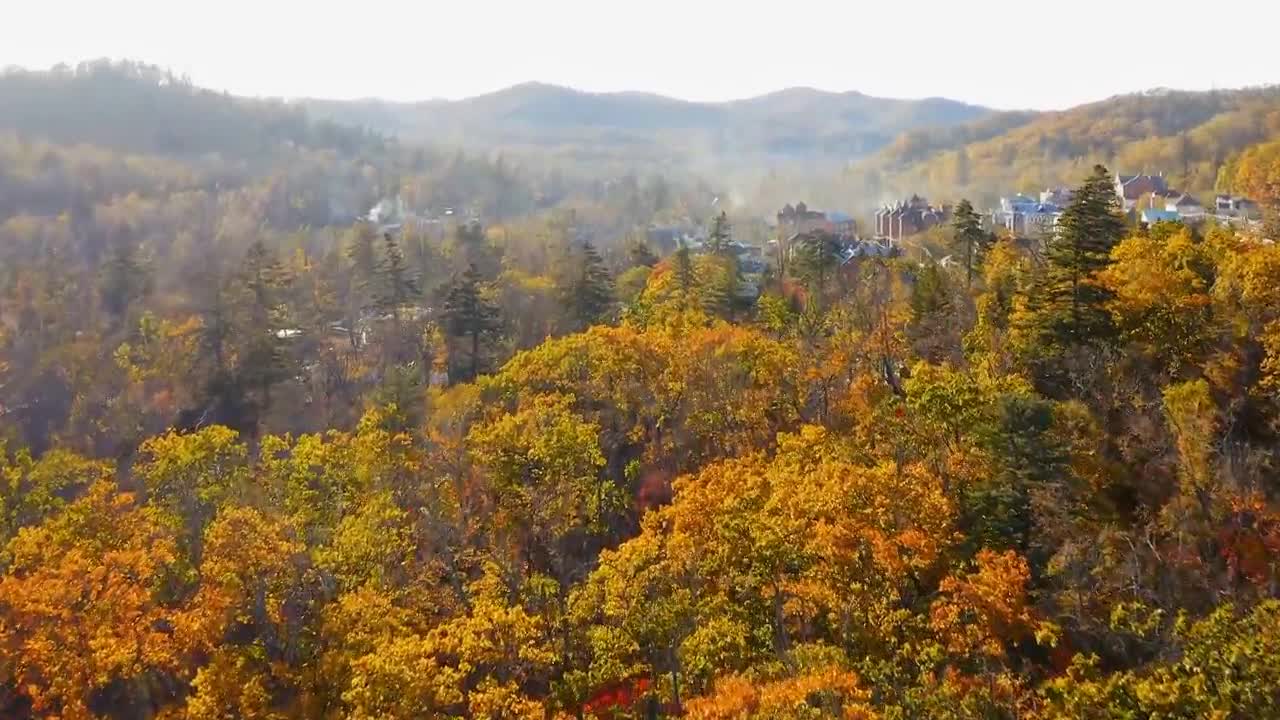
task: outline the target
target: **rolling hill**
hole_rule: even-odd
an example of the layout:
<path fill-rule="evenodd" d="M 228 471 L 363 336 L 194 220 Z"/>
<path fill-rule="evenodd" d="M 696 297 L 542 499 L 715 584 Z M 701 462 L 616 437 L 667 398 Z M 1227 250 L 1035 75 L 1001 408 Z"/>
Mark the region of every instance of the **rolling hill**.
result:
<path fill-rule="evenodd" d="M 276 150 L 298 148 L 354 153 L 382 151 L 383 138 L 330 122 L 314 122 L 303 109 L 277 100 L 242 98 L 197 87 L 160 68 L 141 63 L 100 60 L 47 71 L 0 71 L 0 128 L 62 144 L 82 144 L 134 153 L 192 157 L 215 153 L 228 157 L 266 159 Z"/>
<path fill-rule="evenodd" d="M 402 173 L 435 172 L 429 193 L 437 204 L 483 203 L 501 216 L 520 208 L 555 205 L 570 193 L 566 182 L 585 192 L 623 176 L 659 173 L 675 182 L 706 182 L 707 193 L 726 194 L 747 210 L 765 213 L 801 197 L 816 205 L 858 212 L 914 192 L 940 199 L 968 197 L 984 207 L 1003 194 L 1078 182 L 1096 162 L 1124 172 L 1166 172 L 1175 186 L 1203 195 L 1218 187 L 1219 170 L 1247 147 L 1280 137 L 1280 87 L 1194 92 L 1156 90 L 1116 97 L 1059 112 L 999 112 L 947 99 L 900 100 L 798 87 L 732 102 L 698 103 L 638 92 L 593 93 L 533 82 L 464 100 L 411 103 L 315 100 L 284 101 L 236 97 L 195 87 L 149 65 L 103 61 L 61 71 L 0 73 L 0 131 L 52 145 L 59 153 L 78 145 L 75 162 L 83 165 L 99 151 L 117 155 L 78 172 L 79 187 L 91 190 L 93 172 L 127 179 L 142 163 L 150 166 L 148 181 L 115 181 L 114 187 L 226 187 L 276 173 L 305 157 L 345 176 L 342 185 L 360 184 L 359 169 L 371 163 L 384 169 L 389 183 Z M 3 141 L 0 181 L 13 207 L 37 207 L 41 203 L 18 201 L 30 188 L 50 184 L 50 154 L 11 135 Z M 543 189 L 522 191 L 518 203 L 501 198 L 514 167 Z M 463 163 L 452 153 L 459 148 L 476 160 L 488 156 L 492 169 Z M 469 182 L 476 175 L 492 176 L 491 182 Z"/>
<path fill-rule="evenodd" d="M 793 88 L 750 99 L 718 103 L 689 102 L 646 93 L 590 93 L 552 85 L 529 83 L 465 100 L 395 103 L 374 100 L 349 102 L 310 100 L 303 104 L 317 116 L 418 141 L 620 167 L 680 168 L 704 171 L 767 165 L 803 163 L 836 166 L 867 156 L 889 145 L 901 133 L 908 130 L 946 128 L 992 116 L 988 109 L 946 99 L 904 100 L 871 97 L 856 92 L 832 93 L 806 88 Z"/>
<path fill-rule="evenodd" d="M 1156 90 L 1116 97 L 1066 110 L 1032 115 L 1001 128 L 1005 115 L 994 115 L 963 126 L 934 130 L 909 130 L 873 156 L 854 164 L 832 183 L 843 193 L 872 197 L 892 197 L 917 192 L 944 198 L 969 197 L 986 205 L 1003 193 L 1034 191 L 1050 185 L 1078 183 L 1095 163 L 1102 163 L 1116 171 L 1166 173 L 1174 186 L 1200 195 L 1214 191 L 1221 167 L 1250 145 L 1280 137 L 1280 86 L 1206 92 Z"/>

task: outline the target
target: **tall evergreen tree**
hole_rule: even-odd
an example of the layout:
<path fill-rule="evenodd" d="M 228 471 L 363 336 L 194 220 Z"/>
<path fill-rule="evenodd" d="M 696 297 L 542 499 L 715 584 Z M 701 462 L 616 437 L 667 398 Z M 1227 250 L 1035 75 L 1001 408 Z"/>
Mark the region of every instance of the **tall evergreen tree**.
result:
<path fill-rule="evenodd" d="M 991 236 L 982 229 L 980 217 L 968 199 L 964 199 L 957 205 L 953 218 L 953 241 L 955 249 L 964 265 L 966 276 L 966 289 L 971 287 L 973 278 L 986 250 L 992 242 Z"/>
<path fill-rule="evenodd" d="M 674 276 L 682 307 L 686 310 L 691 306 L 691 302 L 696 291 L 697 279 L 692 257 L 687 245 L 681 242 L 672 258 L 672 264 Z"/>
<path fill-rule="evenodd" d="M 197 290 L 201 294 L 199 346 L 203 357 L 211 359 L 213 366 L 211 375 L 227 370 L 227 348 L 232 335 L 232 312 L 224 273 L 217 268 L 201 277 L 200 286 Z"/>
<path fill-rule="evenodd" d="M 289 339 L 282 304 L 284 292 L 290 281 L 282 264 L 260 239 L 249 247 L 240 272 L 240 282 L 245 291 L 244 298 L 246 305 L 241 314 L 246 325 L 240 333 L 244 348 L 240 363 L 240 374 L 246 384 L 259 390 L 263 409 L 269 408 L 271 403 L 270 388 L 289 375 Z"/>
<path fill-rule="evenodd" d="M 732 319 L 733 310 L 739 305 L 739 290 L 742 280 L 738 257 L 732 246 L 732 227 L 726 214 L 723 210 L 713 221 L 708 243 L 712 258 L 708 271 L 718 276 L 705 283 L 704 296 L 704 305 L 709 313 Z"/>
<path fill-rule="evenodd" d="M 354 289 L 356 290 L 357 310 L 362 310 L 373 304 L 373 293 L 376 286 L 378 274 L 378 256 L 376 244 L 377 238 L 376 233 L 371 225 L 362 222 L 357 224 L 346 248 L 347 256 L 351 263 Z"/>
<path fill-rule="evenodd" d="M 932 316 L 948 315 L 952 312 L 953 304 L 946 276 L 934 262 L 922 266 L 916 276 L 911 295 L 911 304 L 913 323 L 919 323 Z"/>
<path fill-rule="evenodd" d="M 179 428 L 192 429 L 208 425 L 223 424 L 241 431 L 252 432 L 256 427 L 257 418 L 255 410 L 248 401 L 246 388 L 238 368 L 231 365 L 230 351 L 240 336 L 235 319 L 237 310 L 234 278 L 217 267 L 198 278 L 198 291 L 201 296 L 201 325 L 199 344 L 204 357 L 211 359 L 213 365 L 207 369 L 198 406 L 184 409 L 175 422 Z"/>
<path fill-rule="evenodd" d="M 708 315 L 732 319 L 732 311 L 738 287 L 738 273 L 736 259 L 722 255 L 712 255 L 699 256 L 696 266 L 698 278 L 698 297 L 701 308 Z"/>
<path fill-rule="evenodd" d="M 816 307 L 822 307 L 828 282 L 840 265 L 842 247 L 838 238 L 833 234 L 821 231 L 814 231 L 800 237 L 794 247 L 793 269 L 810 287 L 810 293 Z"/>
<path fill-rule="evenodd" d="M 560 289 L 562 304 L 580 327 L 590 326 L 605 320 L 613 306 L 614 296 L 613 281 L 600 255 L 589 241 L 583 244 L 580 252 L 571 254 L 569 260 L 570 267 Z"/>
<path fill-rule="evenodd" d="M 151 287 L 151 278 L 147 268 L 139 256 L 137 245 L 121 236 L 112 246 L 103 266 L 99 291 L 105 309 L 118 320 L 123 320 L 130 306 L 150 293 Z"/>
<path fill-rule="evenodd" d="M 941 362 L 959 351 L 958 325 L 950 281 L 947 273 L 935 263 L 930 262 L 921 266 L 915 275 L 910 298 L 911 320 L 908 326 L 908 333 L 918 354 L 932 362 Z"/>
<path fill-rule="evenodd" d="M 708 248 L 713 254 L 720 255 L 728 253 L 732 242 L 731 225 L 727 217 L 727 213 L 723 211 L 718 215 L 714 217 L 708 239 Z"/>
<path fill-rule="evenodd" d="M 469 343 L 469 359 L 467 377 L 458 380 L 473 380 L 478 376 L 483 365 L 482 358 L 489 345 L 496 339 L 501 328 L 499 309 L 482 294 L 482 279 L 475 266 L 469 266 L 465 272 L 454 281 L 447 294 L 444 306 L 444 313 L 447 331 L 451 337 L 466 339 Z"/>
<path fill-rule="evenodd" d="M 1072 202 L 1060 219 L 1057 232 L 1047 245 L 1047 266 L 1032 296 L 1035 321 L 1043 342 L 1059 347 L 1091 344 L 1109 339 L 1115 333 L 1106 304 L 1111 295 L 1097 278 L 1097 272 L 1109 265 L 1111 251 L 1125 235 L 1125 224 L 1120 214 L 1110 175 L 1104 166 L 1095 167 L 1092 175 L 1076 191 Z"/>
<path fill-rule="evenodd" d="M 397 240 L 391 233 L 385 233 L 383 239 L 383 253 L 376 266 L 378 281 L 373 297 L 374 304 L 380 311 L 392 313 L 398 324 L 400 309 L 421 294 L 417 281 L 408 265 Z"/>
<path fill-rule="evenodd" d="M 1013 549 L 1025 554 L 1030 554 L 1035 521 L 1032 509 L 1032 495 L 1037 492 L 1046 497 L 1059 496 L 1070 474 L 1065 450 L 1053 433 L 1054 407 L 1050 401 L 1012 394 L 999 399 L 994 423 L 982 433 L 982 441 L 992 460 L 991 474 L 964 488 L 962 495 L 963 522 L 975 548 Z M 1046 561 L 1048 556 L 1041 551 L 1032 557 L 1038 563 Z"/>

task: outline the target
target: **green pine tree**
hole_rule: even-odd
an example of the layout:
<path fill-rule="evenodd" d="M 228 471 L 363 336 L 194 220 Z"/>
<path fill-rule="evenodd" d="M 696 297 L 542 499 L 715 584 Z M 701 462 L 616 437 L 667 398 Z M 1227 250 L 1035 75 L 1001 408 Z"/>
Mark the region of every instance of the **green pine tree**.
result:
<path fill-rule="evenodd" d="M 712 254 L 721 255 L 730 252 L 730 245 L 732 241 L 731 226 L 726 213 L 723 211 L 714 218 L 708 239 L 708 249 Z"/>
<path fill-rule="evenodd" d="M 934 262 L 922 266 L 917 273 L 911 296 L 911 303 L 913 322 L 921 322 L 930 317 L 950 314 L 953 307 L 950 288 L 945 274 Z"/>
<path fill-rule="evenodd" d="M 793 271 L 809 285 L 812 306 L 822 308 L 828 284 L 840 265 L 842 248 L 839 240 L 835 235 L 820 231 L 815 231 L 799 237 L 794 248 Z"/>
<path fill-rule="evenodd" d="M 708 313 L 732 319 L 735 310 L 744 309 L 738 295 L 742 280 L 738 256 L 733 247 L 732 228 L 726 214 L 723 210 L 713 221 L 708 241 L 708 248 L 712 256 L 706 272 L 715 275 L 706 283 L 704 303 L 704 307 Z"/>
<path fill-rule="evenodd" d="M 241 266 L 240 277 L 246 303 L 242 313 L 244 328 L 239 333 L 243 343 L 239 374 L 246 384 L 259 390 L 263 408 L 268 409 L 271 404 L 271 387 L 290 375 L 289 339 L 284 332 L 287 326 L 282 297 L 291 281 L 279 260 L 260 239 L 251 245 Z"/>
<path fill-rule="evenodd" d="M 354 227 L 346 249 L 347 256 L 351 264 L 353 285 L 356 292 L 355 298 L 358 309 L 362 310 L 373 305 L 373 295 L 377 284 L 378 270 L 377 236 L 372 226 L 367 223 L 361 222 Z"/>
<path fill-rule="evenodd" d="M 737 294 L 738 276 L 736 258 L 715 254 L 701 256 L 696 259 L 695 268 L 697 278 L 699 306 L 707 315 L 731 319 L 734 298 Z"/>
<path fill-rule="evenodd" d="M 682 241 L 673 256 L 673 270 L 682 308 L 687 310 L 691 304 L 697 289 L 697 280 L 692 257 L 687 246 Z"/>
<path fill-rule="evenodd" d="M 454 281 L 447 294 L 444 305 L 444 314 L 447 332 L 451 337 L 465 340 L 469 345 L 466 377 L 456 379 L 469 381 L 478 377 L 484 365 L 483 359 L 497 338 L 502 326 L 498 308 L 483 295 L 481 275 L 474 265 L 470 267 Z M 451 359 L 457 354 L 450 352 Z"/>
<path fill-rule="evenodd" d="M 150 293 L 152 285 L 149 270 L 139 256 L 137 245 L 121 237 L 113 244 L 103 267 L 99 290 L 104 308 L 118 320 L 123 320 L 133 304 L 144 298 Z"/>
<path fill-rule="evenodd" d="M 1039 398 L 1013 394 L 1000 398 L 993 424 L 983 432 L 983 444 L 992 460 L 992 474 L 963 489 L 962 507 L 964 519 L 973 548 L 1012 549 L 1025 554 L 1031 553 L 1035 519 L 1032 508 L 1032 495 L 1052 496 L 1060 494 L 1070 473 L 1065 450 L 1052 431 L 1054 420 L 1054 403 Z M 1048 559 L 1044 553 L 1035 553 L 1032 559 L 1039 564 Z"/>
<path fill-rule="evenodd" d="M 600 255 L 589 241 L 583 244 L 580 252 L 571 254 L 569 258 L 570 269 L 560 288 L 562 303 L 579 328 L 604 322 L 612 311 L 614 300 L 613 280 Z"/>
<path fill-rule="evenodd" d="M 417 281 L 410 269 L 398 242 L 391 233 L 385 233 L 383 240 L 383 253 L 376 266 L 377 283 L 373 295 L 373 303 L 380 311 L 392 313 L 398 323 L 401 308 L 421 294 Z"/>
<path fill-rule="evenodd" d="M 932 362 L 942 362 L 954 350 L 953 335 L 959 324 L 955 316 L 955 303 L 953 299 L 952 290 L 947 273 L 935 263 L 929 263 L 921 266 L 917 272 L 911 293 L 910 304 L 912 314 L 908 329 L 908 333 L 921 356 Z"/>
<path fill-rule="evenodd" d="M 955 250 L 965 269 L 966 279 L 966 289 L 971 287 L 973 278 L 981 263 L 984 253 L 992 242 L 991 236 L 982 229 L 981 218 L 968 200 L 964 199 L 957 205 L 953 218 L 953 241 Z"/>
<path fill-rule="evenodd" d="M 1106 306 L 1110 294 L 1097 279 L 1096 274 L 1110 263 L 1110 253 L 1123 237 L 1127 229 L 1119 212 L 1110 175 L 1106 167 L 1096 166 L 1093 173 L 1075 193 L 1073 201 L 1060 219 L 1057 234 L 1048 242 L 1046 267 L 1033 292 L 1032 302 L 1034 319 L 1044 344 L 1058 348 L 1087 345 L 1108 341 L 1115 333 Z"/>

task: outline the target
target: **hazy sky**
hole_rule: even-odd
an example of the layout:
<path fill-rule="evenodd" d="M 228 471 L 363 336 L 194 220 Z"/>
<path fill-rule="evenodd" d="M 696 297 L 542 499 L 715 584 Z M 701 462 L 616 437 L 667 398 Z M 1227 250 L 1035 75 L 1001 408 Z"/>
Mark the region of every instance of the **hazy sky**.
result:
<path fill-rule="evenodd" d="M 1276 45 L 1280 0 L 1047 0 L 625 0 L 347 0 L 0 0 L 0 64 L 39 67 L 100 57 L 133 58 L 173 68 L 201 85 L 240 94 L 345 98 L 374 96 L 400 100 L 466 97 L 533 79 L 595 91 L 644 90 L 700 101 L 739 98 L 799 85 L 893 97 L 943 96 L 999 107 L 1061 108 L 1125 92 L 1161 86 L 1199 90 L 1280 82 L 1280 52 Z"/>

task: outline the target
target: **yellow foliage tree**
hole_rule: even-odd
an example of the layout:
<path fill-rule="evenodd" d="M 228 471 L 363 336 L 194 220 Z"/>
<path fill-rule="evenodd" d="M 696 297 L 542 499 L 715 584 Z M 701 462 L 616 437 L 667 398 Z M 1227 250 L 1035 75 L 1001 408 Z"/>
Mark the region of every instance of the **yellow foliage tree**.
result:
<path fill-rule="evenodd" d="M 33 710 L 41 716 L 85 720 L 98 716 L 91 706 L 94 695 L 113 685 L 127 688 L 145 685 L 151 673 L 175 672 L 181 668 L 179 648 L 171 629 L 175 615 L 156 598 L 163 578 L 176 557 L 175 539 L 144 509 L 137 507 L 131 494 L 121 493 L 107 480 L 94 483 L 82 497 L 40 525 L 22 529 L 6 550 L 13 560 L 0 583 L 0 679 L 29 698 Z"/>

